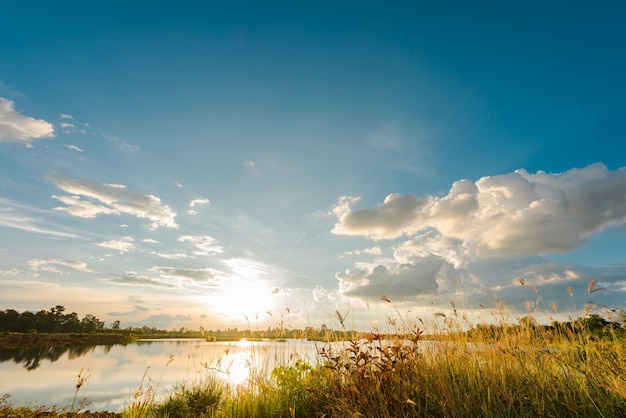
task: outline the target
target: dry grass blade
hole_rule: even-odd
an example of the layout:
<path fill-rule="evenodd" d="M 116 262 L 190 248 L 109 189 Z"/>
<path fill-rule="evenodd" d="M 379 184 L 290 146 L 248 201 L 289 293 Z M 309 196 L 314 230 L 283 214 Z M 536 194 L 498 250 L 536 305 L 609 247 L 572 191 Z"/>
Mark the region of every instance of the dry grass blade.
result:
<path fill-rule="evenodd" d="M 342 328 L 345 328 L 344 322 L 346 318 L 348 313 L 346 312 L 347 313 L 343 315 L 337 310 L 336 309 L 335 313 L 338 320 L 339 321 Z"/>
<path fill-rule="evenodd" d="M 606 290 L 606 288 L 602 287 L 596 287 L 597 283 L 597 281 L 596 280 L 592 280 L 589 282 L 588 289 L 588 293 L 590 293 L 590 294 L 596 291 L 602 290 Z"/>

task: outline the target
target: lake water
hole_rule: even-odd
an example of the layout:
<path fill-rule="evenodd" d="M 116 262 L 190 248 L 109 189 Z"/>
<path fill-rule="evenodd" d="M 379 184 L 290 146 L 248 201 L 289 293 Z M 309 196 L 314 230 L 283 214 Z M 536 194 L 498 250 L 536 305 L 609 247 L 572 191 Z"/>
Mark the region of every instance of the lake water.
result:
<path fill-rule="evenodd" d="M 66 349 L 35 347 L 20 350 L 0 349 L 0 396 L 6 393 L 11 394 L 10 401 L 15 405 L 55 405 L 62 407 L 72 405 L 79 373 L 86 381 L 79 391 L 75 406 L 86 396 L 86 409 L 117 411 L 130 402 L 141 384 L 158 383 L 158 395 L 167 394 L 177 383 L 194 381 L 210 373 L 216 373 L 231 383 L 240 383 L 246 380 L 252 368 L 268 371 L 279 365 L 293 364 L 298 358 L 317 365 L 317 350 L 324 344 L 304 340 L 270 341 L 211 342 L 200 339 L 182 339 L 178 340 L 146 340 L 126 345 L 76 347 L 70 350 Z"/>

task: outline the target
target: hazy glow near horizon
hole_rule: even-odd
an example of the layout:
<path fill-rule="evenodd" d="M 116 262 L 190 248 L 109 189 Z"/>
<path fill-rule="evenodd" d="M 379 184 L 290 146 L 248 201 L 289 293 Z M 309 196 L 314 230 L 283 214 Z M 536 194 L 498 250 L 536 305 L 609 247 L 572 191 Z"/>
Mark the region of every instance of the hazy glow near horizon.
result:
<path fill-rule="evenodd" d="M 626 56 L 616 53 L 626 36 L 626 5 L 569 5 L 566 16 L 560 7 L 532 1 L 519 6 L 492 1 L 481 5 L 395 4 L 214 4 L 179 3 L 105 5 L 9 5 L 0 21 L 0 309 L 39 310 L 58 305 L 128 327 L 195 328 L 337 325 L 333 312 L 348 312 L 350 325 L 361 329 L 383 321 L 390 310 L 382 295 L 413 315 L 450 311 L 451 301 L 478 322 L 495 299 L 505 301 L 513 317 L 531 312 L 550 318 L 545 306 L 556 306 L 561 314 L 581 315 L 584 304 L 602 308 L 626 308 L 626 129 L 623 123 Z M 591 279 L 604 289 L 592 295 L 585 290 Z"/>

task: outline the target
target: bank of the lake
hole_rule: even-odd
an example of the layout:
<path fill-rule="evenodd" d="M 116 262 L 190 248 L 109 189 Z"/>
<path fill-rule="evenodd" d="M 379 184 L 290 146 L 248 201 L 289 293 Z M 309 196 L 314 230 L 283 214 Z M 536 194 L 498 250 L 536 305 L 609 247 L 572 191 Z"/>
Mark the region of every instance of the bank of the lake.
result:
<path fill-rule="evenodd" d="M 470 332 L 439 333 L 424 341 L 418 328 L 409 339 L 406 334 L 392 340 L 375 333 L 364 339 L 326 343 L 303 340 L 271 340 L 228 342 L 210 342 L 205 339 L 150 339 L 125 345 L 97 346 L 90 352 L 79 351 L 84 358 L 76 358 L 76 352 L 36 363 L 42 377 L 20 378 L 17 371 L 3 372 L 4 363 L 0 363 L 0 375 L 8 376 L 7 383 L 25 380 L 24 385 L 0 385 L 0 393 L 29 393 L 38 404 L 61 405 L 60 415 L 39 415 L 29 412 L 19 415 L 9 415 L 21 408 L 6 404 L 7 417 L 28 418 L 38 416 L 64 417 L 63 413 L 91 410 L 112 414 L 99 416 L 144 418 L 163 417 L 296 417 L 397 416 L 516 417 L 539 416 L 577 417 L 600 416 L 616 418 L 626 417 L 626 339 L 621 326 L 612 325 L 595 328 L 591 319 L 562 326 L 542 327 L 531 321 L 521 321 L 522 326 L 477 327 Z M 38 396 L 35 390 L 39 383 L 54 377 L 57 387 L 64 372 L 64 392 L 53 396 L 41 389 Z M 80 390 L 74 390 L 77 370 L 79 381 L 84 380 Z M 74 400 L 84 396 L 87 402 L 83 407 Z"/>
<path fill-rule="evenodd" d="M 69 333 L 51 334 L 32 334 L 10 333 L 0 334 L 0 348 L 3 347 L 9 348 L 14 347 L 29 347 L 41 345 L 50 346 L 81 345 L 101 345 L 124 344 L 134 341 L 136 338 L 132 335 L 110 334 L 73 334 Z"/>
<path fill-rule="evenodd" d="M 96 413 L 67 414 L 68 408 L 57 413 L 49 408 L 49 415 L 37 414 L 31 410 L 7 407 L 5 417 L 27 418 L 40 416 L 97 418 L 210 417 L 344 417 L 348 416 L 381 417 L 424 417 L 428 416 L 483 417 L 518 417 L 541 416 L 576 417 L 602 416 L 615 418 L 626 417 L 626 383 L 623 376 L 626 371 L 626 347 L 621 340 L 602 340 L 582 338 L 560 340 L 558 350 L 546 350 L 545 343 L 518 333 L 507 335 L 505 341 L 432 341 L 425 345 L 421 342 L 362 340 L 321 347 L 318 354 L 323 362 L 316 365 L 301 360 L 289 365 L 274 367 L 272 373 L 244 380 L 238 386 L 225 382 L 218 373 L 209 372 L 198 378 L 186 378 L 173 385 L 158 379 L 146 381 L 144 390 L 129 397 L 124 408 Z M 152 341 L 138 346 L 170 350 L 176 346 L 198 343 L 179 341 Z M 225 346 L 228 350 L 245 347 L 255 356 L 267 354 L 266 346 L 245 342 L 240 345 Z"/>
<path fill-rule="evenodd" d="M 242 383 L 249 375 L 250 367 L 271 371 L 277 364 L 289 364 L 291 359 L 303 358 L 313 363 L 317 348 L 316 343 L 299 340 L 278 341 L 274 340 L 211 342 L 204 338 L 174 338 L 160 339 L 148 338 L 134 340 L 127 344 L 97 345 L 39 345 L 11 348 L 0 348 L 0 395 L 11 394 L 9 401 L 14 405 L 54 405 L 64 407 L 72 404 L 79 375 L 86 380 L 78 392 L 76 403 L 85 398 L 87 403 L 85 410 L 118 412 L 127 404 L 131 402 L 135 393 L 139 388 L 159 381 L 158 396 L 164 395 L 179 383 L 197 381 L 209 373 L 216 373 L 220 378 L 232 383 Z"/>

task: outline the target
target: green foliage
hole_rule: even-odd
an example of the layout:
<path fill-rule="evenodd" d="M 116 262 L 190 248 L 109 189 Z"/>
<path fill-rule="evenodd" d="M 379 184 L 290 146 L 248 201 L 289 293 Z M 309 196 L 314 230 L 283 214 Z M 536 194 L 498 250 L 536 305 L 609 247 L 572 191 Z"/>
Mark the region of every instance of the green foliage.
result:
<path fill-rule="evenodd" d="M 75 312 L 64 314 L 66 308 L 60 305 L 58 305 L 47 311 L 43 310 L 36 313 L 26 311 L 21 313 L 13 309 L 0 310 L 0 332 L 37 333 L 90 333 L 99 332 L 104 330 L 104 322 L 93 315 L 87 314 L 81 321 Z"/>
<path fill-rule="evenodd" d="M 208 417 L 213 416 L 225 395 L 226 397 L 227 389 L 226 384 L 216 378 L 209 378 L 200 383 L 195 383 L 188 385 L 179 385 L 173 391 L 165 400 L 157 405 L 153 409 L 153 415 L 160 417 L 178 418 L 195 417 Z"/>
<path fill-rule="evenodd" d="M 534 416 L 557 417 L 626 417 L 626 333 L 620 322 L 612 322 L 598 315 L 589 313 L 583 318 L 541 326 L 533 316 L 522 317 L 515 326 L 502 320 L 499 325 L 479 325 L 469 328 L 465 318 L 457 313 L 453 304 L 454 316 L 436 314 L 431 326 L 435 331 L 424 341 L 418 324 L 425 325 L 423 320 L 410 321 L 398 314 L 399 318 L 389 317 L 387 322 L 395 328 L 393 333 L 370 333 L 336 332 L 324 327 L 324 337 L 334 336 L 336 340 L 326 343 L 319 351 L 318 363 L 313 365 L 301 360 L 276 367 L 271 373 L 254 373 L 243 384 L 233 385 L 210 373 L 198 382 L 183 382 L 161 401 L 155 397 L 159 381 L 143 383 L 121 415 L 130 418 L 175 417 L 279 417 L 291 418 L 302 417 L 521 417 Z M 21 415 L 24 409 L 7 407 L 6 398 L 0 398 L 0 416 L 29 417 L 34 415 Z M 254 337 L 249 331 L 233 329 L 214 334 L 227 339 L 231 334 Z M 279 336 L 286 338 L 294 334 L 275 329 L 255 336 Z M 65 316 L 60 308 L 47 313 L 57 318 Z M 309 329 L 304 332 L 315 338 L 322 330 Z M 445 332 L 436 326 L 443 316 L 446 326 Z M 506 318 L 505 313 L 496 313 L 498 318 Z"/>

